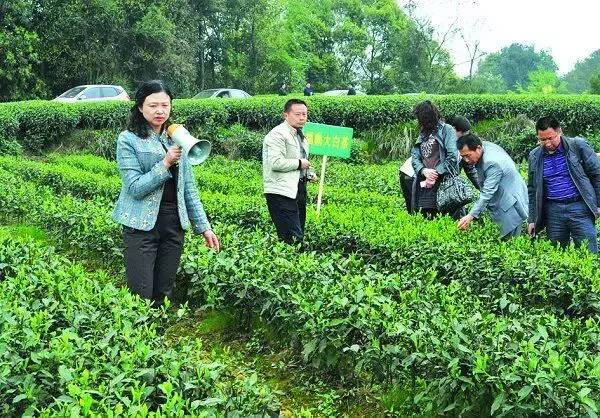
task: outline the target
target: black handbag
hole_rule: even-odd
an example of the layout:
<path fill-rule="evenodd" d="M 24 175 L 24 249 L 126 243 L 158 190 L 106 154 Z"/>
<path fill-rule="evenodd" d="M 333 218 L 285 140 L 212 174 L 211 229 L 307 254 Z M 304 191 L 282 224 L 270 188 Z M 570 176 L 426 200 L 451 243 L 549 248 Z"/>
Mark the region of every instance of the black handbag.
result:
<path fill-rule="evenodd" d="M 451 169 L 448 174 L 444 176 L 440 184 L 436 194 L 438 211 L 442 212 L 451 213 L 473 201 L 473 192 L 465 180 L 456 172 Z"/>

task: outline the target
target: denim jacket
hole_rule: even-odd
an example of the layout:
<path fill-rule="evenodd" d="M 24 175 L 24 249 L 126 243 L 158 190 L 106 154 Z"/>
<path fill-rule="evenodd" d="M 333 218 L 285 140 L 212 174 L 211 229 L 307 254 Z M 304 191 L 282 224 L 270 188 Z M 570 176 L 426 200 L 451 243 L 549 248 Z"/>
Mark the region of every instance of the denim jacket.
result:
<path fill-rule="evenodd" d="M 576 137 L 572 138 L 561 136 L 561 141 L 565 150 L 566 161 L 569 174 L 582 198 L 594 216 L 598 217 L 598 204 L 600 200 L 600 161 L 585 139 Z M 534 223 L 537 231 L 545 227 L 544 207 L 545 195 L 543 176 L 543 152 L 542 147 L 538 146 L 530 152 L 528 160 L 528 184 L 529 212 L 528 223 Z"/>
<path fill-rule="evenodd" d="M 123 184 L 113 214 L 113 219 L 122 225 L 141 230 L 148 231 L 154 227 L 157 219 L 165 181 L 171 177 L 169 170 L 164 166 L 163 161 L 166 153 L 161 143 L 168 147 L 174 144 L 164 133 L 160 135 L 153 132 L 146 138 L 141 138 L 129 131 L 123 131 L 117 138 L 117 161 Z M 191 222 L 193 232 L 199 234 L 211 228 L 200 200 L 192 169 L 186 154 L 180 158 L 177 183 L 177 205 L 181 225 L 184 230 L 189 228 Z"/>
<path fill-rule="evenodd" d="M 436 139 L 439 145 L 440 160 L 438 164 L 435 168 L 438 173 L 442 176 L 451 172 L 457 174 L 459 173 L 459 154 L 456 143 L 457 139 L 455 129 L 450 125 L 439 121 Z M 415 174 L 413 182 L 412 191 L 413 213 L 418 211 L 417 199 L 419 182 L 423 177 L 420 171 L 425 167 L 422 160 L 420 145 L 426 138 L 421 134 L 411 150 L 412 164 Z M 475 169 L 469 166 L 470 179 L 474 178 L 472 173 Z"/>
<path fill-rule="evenodd" d="M 436 137 L 439 145 L 440 159 L 439 163 L 435 168 L 438 173 L 442 175 L 452 172 L 458 174 L 459 170 L 459 154 L 456 143 L 457 139 L 455 129 L 451 126 L 440 121 L 438 124 L 438 131 Z M 418 178 L 421 174 L 421 170 L 425 167 L 422 161 L 420 146 L 424 139 L 423 135 L 420 135 L 413 147 L 411 152 L 413 169 Z"/>

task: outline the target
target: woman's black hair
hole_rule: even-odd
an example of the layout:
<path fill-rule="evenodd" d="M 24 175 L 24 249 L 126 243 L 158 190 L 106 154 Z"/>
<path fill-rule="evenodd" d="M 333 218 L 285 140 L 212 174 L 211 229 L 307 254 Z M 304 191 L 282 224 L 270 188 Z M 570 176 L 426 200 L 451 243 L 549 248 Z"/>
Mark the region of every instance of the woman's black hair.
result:
<path fill-rule="evenodd" d="M 437 127 L 438 123 L 441 119 L 441 115 L 439 111 L 435 105 L 429 100 L 425 100 L 417 105 L 414 109 L 413 114 L 416 118 L 419 124 L 420 129 L 421 133 L 426 137 L 437 132 Z"/>
<path fill-rule="evenodd" d="M 168 95 L 171 100 L 173 98 L 170 90 L 162 80 L 150 80 L 142 83 L 135 92 L 135 103 L 130 112 L 127 129 L 141 138 L 147 138 L 150 132 L 150 126 L 139 109 L 145 101 L 146 97 L 152 94 L 164 92 Z M 163 127 L 167 127 L 167 121 L 164 122 Z"/>

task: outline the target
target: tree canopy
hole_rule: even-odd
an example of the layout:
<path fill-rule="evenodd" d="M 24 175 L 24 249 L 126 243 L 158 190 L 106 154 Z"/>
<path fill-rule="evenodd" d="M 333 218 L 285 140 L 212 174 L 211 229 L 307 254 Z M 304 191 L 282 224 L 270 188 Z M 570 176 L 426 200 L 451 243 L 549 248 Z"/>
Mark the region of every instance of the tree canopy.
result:
<path fill-rule="evenodd" d="M 316 91 L 345 88 L 352 83 L 371 94 L 426 92 L 431 93 L 467 92 L 479 93 L 528 92 L 541 91 L 553 93 L 591 91 L 591 77 L 600 70 L 600 49 L 579 63 L 562 80 L 558 79 L 556 63 L 547 51 L 535 51 L 533 46 L 515 43 L 484 57 L 473 74 L 476 60 L 483 56 L 476 39 L 472 45 L 464 41 L 472 58 L 470 75 L 461 80 L 455 72 L 451 57 L 446 47 L 449 36 L 457 36 L 457 27 L 439 28 L 413 14 L 416 3 L 402 9 L 395 0 L 145 0 L 5 0 L 0 7 L 0 101 L 52 97 L 76 85 L 102 83 L 122 85 L 131 93 L 140 81 L 160 77 L 171 85 L 176 97 L 190 97 L 201 89 L 220 87 L 241 88 L 252 94 L 273 93 L 284 81 L 294 91 L 300 91 L 305 82 L 311 82 Z"/>
<path fill-rule="evenodd" d="M 578 93 L 588 91 L 592 88 L 591 84 L 591 80 L 594 75 L 600 71 L 600 48 L 584 59 L 577 62 L 572 70 L 565 75 L 564 79 L 570 92 Z"/>
<path fill-rule="evenodd" d="M 39 97 L 49 98 L 75 85 L 98 83 L 120 84 L 132 91 L 140 80 L 162 78 L 171 84 L 178 97 L 189 97 L 200 89 L 215 87 L 237 87 L 254 94 L 273 92 L 280 83 L 286 82 L 297 91 L 308 80 L 319 90 L 343 88 L 352 83 L 371 93 L 413 92 L 417 91 L 446 92 L 450 81 L 457 79 L 448 52 L 439 47 L 426 28 L 421 27 L 392 0 L 75 0 L 67 2 L 60 0 L 6 0 L 0 7 L 3 24 L 0 29 L 0 101 Z"/>
<path fill-rule="evenodd" d="M 558 68 L 551 55 L 545 51 L 535 51 L 534 47 L 517 43 L 513 43 L 497 52 L 487 55 L 480 63 L 475 76 L 484 79 L 489 79 L 496 83 L 499 77 L 503 82 L 507 90 L 517 90 L 518 86 L 526 89 L 529 83 L 529 74 L 537 70 L 548 71 L 556 74 Z"/>

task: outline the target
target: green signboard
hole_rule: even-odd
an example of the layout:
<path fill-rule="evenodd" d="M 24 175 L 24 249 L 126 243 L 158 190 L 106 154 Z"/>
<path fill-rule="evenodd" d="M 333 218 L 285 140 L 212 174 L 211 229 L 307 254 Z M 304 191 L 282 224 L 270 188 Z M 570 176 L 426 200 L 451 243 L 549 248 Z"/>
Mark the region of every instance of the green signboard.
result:
<path fill-rule="evenodd" d="M 315 123 L 307 122 L 303 128 L 303 132 L 309 143 L 310 155 L 323 155 L 344 158 L 349 158 L 351 150 L 353 134 L 353 129 L 351 128 Z"/>

